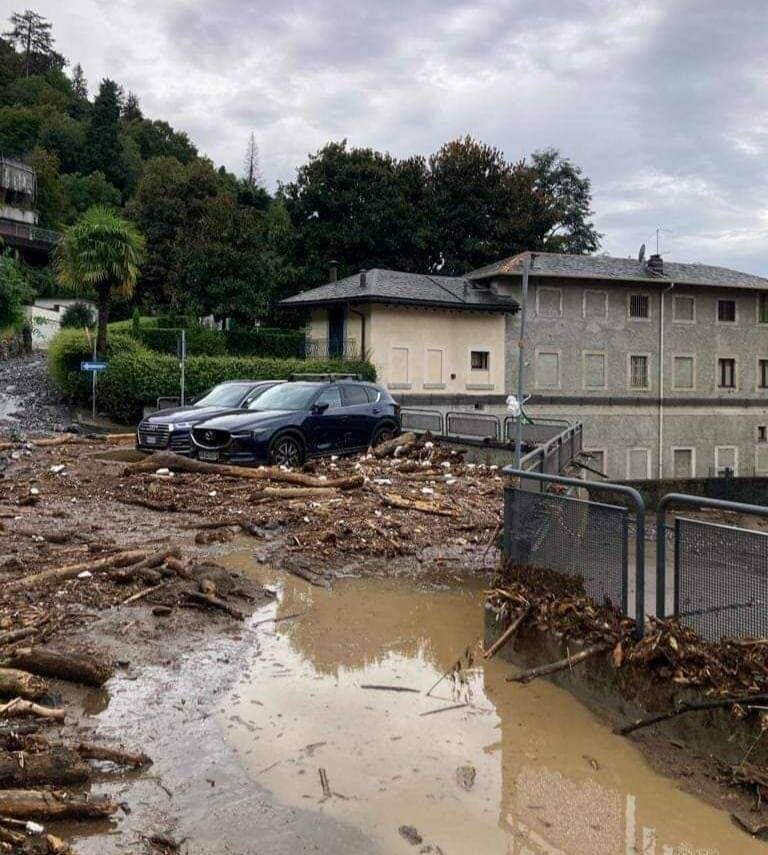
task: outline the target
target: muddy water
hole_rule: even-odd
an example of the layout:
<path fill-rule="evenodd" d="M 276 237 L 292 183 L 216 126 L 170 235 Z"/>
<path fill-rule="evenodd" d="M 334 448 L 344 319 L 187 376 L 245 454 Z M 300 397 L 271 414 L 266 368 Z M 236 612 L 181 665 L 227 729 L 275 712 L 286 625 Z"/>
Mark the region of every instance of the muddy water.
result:
<path fill-rule="evenodd" d="M 729 816 L 678 790 L 674 781 L 656 775 L 629 741 L 615 735 L 566 692 L 544 682 L 523 686 L 505 682 L 511 666 L 500 661 L 473 662 L 459 682 L 441 681 L 430 695 L 425 694 L 468 646 L 476 659 L 483 618 L 481 589 L 435 589 L 401 581 L 344 580 L 330 593 L 252 563 L 248 555 L 234 555 L 228 561 L 279 590 L 279 599 L 254 618 L 302 616 L 260 627 L 260 654 L 223 704 L 218 723 L 254 784 L 269 791 L 276 802 L 357 828 L 381 853 L 427 852 L 463 855 L 524 853 L 701 855 L 768 852 L 732 825 Z M 424 843 L 412 849 L 399 831 L 401 826 L 414 826 Z M 420 693 L 369 689 L 366 684 L 415 689 Z M 331 796 L 323 794 L 319 771 L 325 769 Z"/>

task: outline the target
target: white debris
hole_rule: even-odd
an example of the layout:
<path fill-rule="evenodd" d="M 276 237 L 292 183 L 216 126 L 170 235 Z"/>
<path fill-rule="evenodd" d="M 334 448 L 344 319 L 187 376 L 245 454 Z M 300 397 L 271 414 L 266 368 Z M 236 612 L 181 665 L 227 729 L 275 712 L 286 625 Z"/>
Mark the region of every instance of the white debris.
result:
<path fill-rule="evenodd" d="M 330 459 L 332 463 L 338 460 L 339 459 L 338 456 L 334 455 L 332 455 Z"/>
<path fill-rule="evenodd" d="M 488 468 L 492 471 L 498 470 L 499 467 L 496 465 L 492 465 Z"/>
<path fill-rule="evenodd" d="M 30 495 L 33 496 L 38 496 L 40 493 L 39 489 L 35 487 L 31 487 L 29 491 Z"/>
<path fill-rule="evenodd" d="M 208 492 L 208 496 L 212 498 L 217 496 L 218 494 L 216 490 L 212 490 Z"/>
<path fill-rule="evenodd" d="M 49 471 L 54 474 L 58 474 L 64 471 L 67 467 L 63 464 L 56 465 L 52 465 Z"/>
<path fill-rule="evenodd" d="M 44 537 L 39 535 L 32 535 L 32 538 L 31 538 L 33 542 L 40 543 L 44 542 Z"/>
<path fill-rule="evenodd" d="M 384 516 L 383 515 L 382 511 L 381 511 L 377 509 L 377 510 L 374 511 L 375 516 L 380 517 Z"/>
<path fill-rule="evenodd" d="M 428 487 L 424 487 L 421 489 L 421 493 L 425 495 L 433 495 L 436 491 L 432 488 Z"/>
<path fill-rule="evenodd" d="M 93 575 L 91 571 L 85 570 L 78 574 L 77 578 L 80 579 L 90 579 Z"/>
<path fill-rule="evenodd" d="M 448 478 L 445 482 L 447 486 L 451 486 L 457 483 L 456 479 L 452 478 Z"/>
<path fill-rule="evenodd" d="M 40 835 L 44 833 L 44 826 L 31 820 L 26 822 L 25 826 L 25 830 L 28 834 L 33 835 Z"/>
<path fill-rule="evenodd" d="M 378 477 L 373 479 L 373 483 L 384 486 L 388 486 L 393 484 L 392 479 Z"/>
<path fill-rule="evenodd" d="M 397 458 L 401 454 L 405 447 L 406 446 L 399 445 L 395 448 L 394 453 L 394 457 Z"/>
<path fill-rule="evenodd" d="M 303 520 L 305 523 L 309 523 L 310 522 L 310 518 L 308 516 L 304 516 L 303 519 Z"/>
<path fill-rule="evenodd" d="M 71 499 L 71 503 L 75 504 L 78 501 L 76 497 L 72 497 Z"/>
<path fill-rule="evenodd" d="M 451 468 L 451 463 L 448 461 L 444 461 L 440 464 L 442 468 L 449 469 Z"/>
<path fill-rule="evenodd" d="M 328 480 L 326 475 L 319 475 L 318 478 L 318 480 L 322 481 L 326 481 Z"/>
<path fill-rule="evenodd" d="M 163 467 L 156 470 L 155 474 L 159 476 L 169 476 L 171 473 L 169 469 L 165 467 Z"/>

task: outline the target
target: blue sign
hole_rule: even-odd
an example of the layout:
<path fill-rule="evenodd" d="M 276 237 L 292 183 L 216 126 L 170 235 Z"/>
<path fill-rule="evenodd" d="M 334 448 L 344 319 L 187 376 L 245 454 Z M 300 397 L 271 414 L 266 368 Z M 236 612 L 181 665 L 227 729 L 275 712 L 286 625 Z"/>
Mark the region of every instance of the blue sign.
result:
<path fill-rule="evenodd" d="M 98 361 L 81 361 L 80 371 L 104 371 L 107 367 L 107 363 Z"/>

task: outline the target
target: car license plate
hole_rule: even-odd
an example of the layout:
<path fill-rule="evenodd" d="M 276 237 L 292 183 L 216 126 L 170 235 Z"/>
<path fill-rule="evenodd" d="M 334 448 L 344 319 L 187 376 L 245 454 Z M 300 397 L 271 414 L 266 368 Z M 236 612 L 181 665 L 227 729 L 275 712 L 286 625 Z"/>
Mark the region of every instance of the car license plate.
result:
<path fill-rule="evenodd" d="M 159 437 L 155 435 L 150 435 L 146 436 L 145 441 L 148 445 L 154 445 L 158 443 L 159 439 Z"/>
<path fill-rule="evenodd" d="M 219 453 L 215 451 L 199 450 L 199 459 L 203 461 L 212 462 L 218 462 L 219 458 Z"/>

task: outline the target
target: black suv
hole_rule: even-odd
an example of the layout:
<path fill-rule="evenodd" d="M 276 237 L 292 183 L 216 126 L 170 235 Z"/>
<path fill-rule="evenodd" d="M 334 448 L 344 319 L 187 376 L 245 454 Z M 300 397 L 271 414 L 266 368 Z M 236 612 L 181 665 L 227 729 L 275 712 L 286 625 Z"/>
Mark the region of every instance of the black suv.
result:
<path fill-rule="evenodd" d="M 300 466 L 308 457 L 356 452 L 395 436 L 400 433 L 400 407 L 383 388 L 367 382 L 330 380 L 325 382 L 289 382 L 265 391 L 249 408 L 249 412 L 216 417 L 197 424 L 191 433 L 196 453 L 200 459 L 213 462 L 250 463 L 269 463 L 291 467 Z"/>
<path fill-rule="evenodd" d="M 191 427 L 215 415 L 238 412 L 249 407 L 266 390 L 282 381 L 231 381 L 217 385 L 202 396 L 186 406 L 160 410 L 142 420 L 137 427 L 136 440 L 136 448 L 143 451 L 169 450 L 182 454 L 191 454 L 193 447 L 191 437 Z"/>

